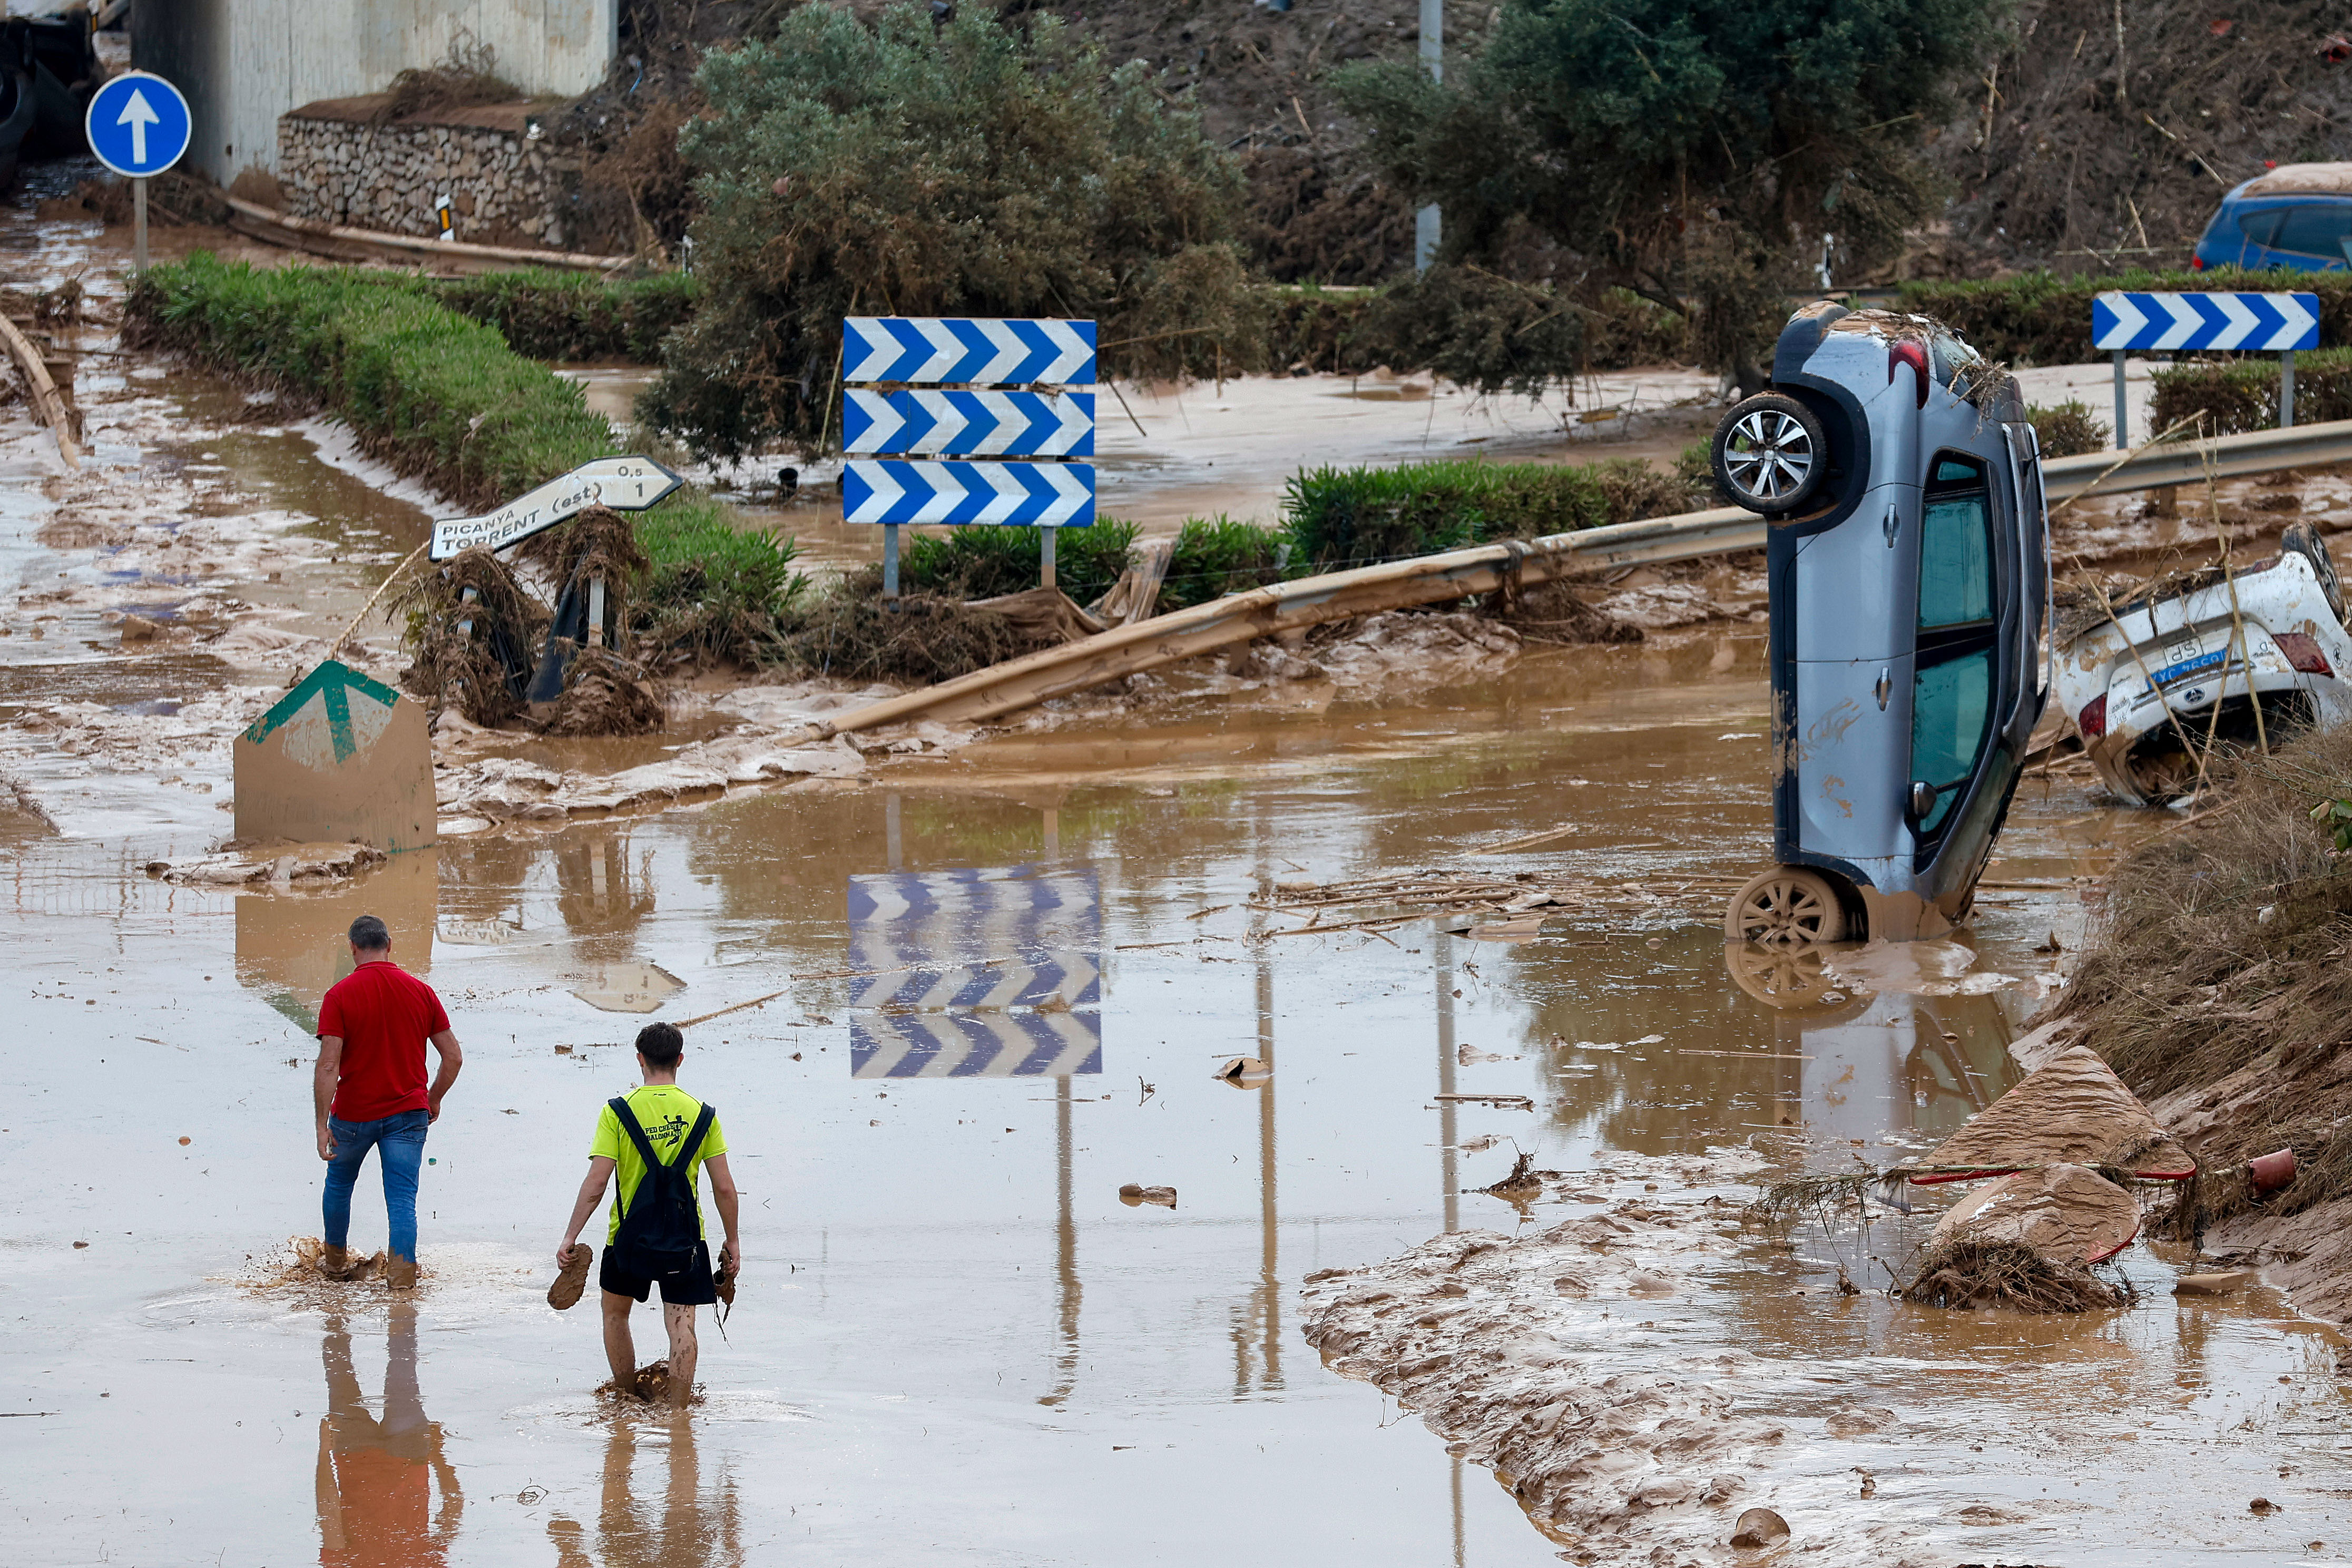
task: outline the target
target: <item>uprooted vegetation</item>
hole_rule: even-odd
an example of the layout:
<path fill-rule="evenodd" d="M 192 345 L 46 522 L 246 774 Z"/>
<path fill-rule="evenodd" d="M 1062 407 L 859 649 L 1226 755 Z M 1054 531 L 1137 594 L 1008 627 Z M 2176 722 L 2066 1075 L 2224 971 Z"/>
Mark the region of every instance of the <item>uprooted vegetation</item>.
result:
<path fill-rule="evenodd" d="M 2124 1293 L 2081 1264 L 2053 1258 L 2021 1241 L 1958 1237 L 1927 1250 L 1912 1267 L 1912 1277 L 1896 1290 L 1901 1299 L 1916 1304 L 1958 1310 L 1998 1306 L 2036 1312 L 2073 1313 L 2123 1304 Z"/>
<path fill-rule="evenodd" d="M 2312 814 L 2315 805 L 2352 794 L 2352 731 L 2310 733 L 2269 758 L 2243 757 L 2229 770 L 2227 804 L 2129 854 L 2109 880 L 2097 932 L 2063 998 L 2063 1017 L 2158 1110 L 2198 1157 L 2199 1175 L 2162 1226 L 2187 1238 L 2254 1212 L 2278 1220 L 2352 1196 L 2352 1140 L 2336 1132 L 2352 1110 L 2352 1055 L 2338 1048 L 2352 1004 L 2352 866 Z M 2286 1147 L 2296 1153 L 2296 1175 L 2284 1188 L 2257 1199 L 2242 1168 L 2248 1160 Z"/>

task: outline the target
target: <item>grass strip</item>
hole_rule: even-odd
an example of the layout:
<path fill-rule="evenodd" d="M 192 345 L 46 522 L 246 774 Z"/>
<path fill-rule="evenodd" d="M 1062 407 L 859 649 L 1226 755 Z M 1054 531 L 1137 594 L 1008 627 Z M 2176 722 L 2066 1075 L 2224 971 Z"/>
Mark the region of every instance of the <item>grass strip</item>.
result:
<path fill-rule="evenodd" d="M 470 319 L 425 293 L 352 269 L 293 267 L 258 269 L 199 252 L 182 262 L 152 267 L 135 282 L 125 309 L 134 341 L 157 342 L 343 419 L 365 451 L 475 510 L 484 510 L 618 447 L 608 422 L 586 408 L 580 387 L 516 353 L 498 328 Z M 748 655 L 762 625 L 798 590 L 791 542 L 739 528 L 733 511 L 691 486 L 638 517 L 637 535 L 653 564 L 642 602 L 657 626 L 711 651 Z"/>

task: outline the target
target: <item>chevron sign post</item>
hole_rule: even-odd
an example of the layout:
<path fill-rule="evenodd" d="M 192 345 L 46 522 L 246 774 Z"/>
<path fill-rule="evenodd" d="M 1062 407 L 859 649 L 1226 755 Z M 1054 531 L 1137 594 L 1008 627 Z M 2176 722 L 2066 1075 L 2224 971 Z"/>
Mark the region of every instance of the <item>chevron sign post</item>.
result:
<path fill-rule="evenodd" d="M 2125 353 L 2131 350 L 2158 351 L 2273 352 L 2281 354 L 2280 426 L 2294 425 L 2294 352 L 2319 346 L 2319 306 L 2316 293 L 2185 293 L 2108 291 L 2094 297 L 2093 344 L 2114 354 L 2116 401 L 2116 444 L 2119 449 L 2128 445 L 2125 395 Z"/>
<path fill-rule="evenodd" d="M 1061 1076 L 1100 1072 L 1101 914 L 1094 873 L 1022 866 L 929 873 L 856 876 L 848 884 L 852 968 L 852 1077 Z"/>
<path fill-rule="evenodd" d="M 845 317 L 843 380 L 849 387 L 844 402 L 844 519 L 883 526 L 885 600 L 898 599 L 898 528 L 905 524 L 988 524 L 1039 528 L 1042 584 L 1055 585 L 1055 530 L 1094 523 L 1096 479 L 1093 466 L 1070 460 L 1094 454 L 1094 396 L 1060 389 L 1096 380 L 1096 323 L 1073 321 Z M 1032 459 L 1025 461 L 940 461 L 971 458 Z M 942 390 L 897 390 L 913 383 Z"/>

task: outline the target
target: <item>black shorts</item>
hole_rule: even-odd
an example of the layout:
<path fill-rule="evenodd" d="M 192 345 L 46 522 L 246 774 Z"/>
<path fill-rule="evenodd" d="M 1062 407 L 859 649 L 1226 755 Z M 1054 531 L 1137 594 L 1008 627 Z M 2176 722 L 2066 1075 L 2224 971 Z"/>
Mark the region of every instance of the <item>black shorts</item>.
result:
<path fill-rule="evenodd" d="M 689 1266 L 680 1275 L 659 1281 L 662 1300 L 666 1304 L 698 1306 L 716 1304 L 717 1298 L 713 1270 L 707 1242 L 698 1242 Z M 600 1286 L 604 1292 L 629 1297 L 639 1303 L 646 1300 L 656 1281 L 649 1278 L 628 1273 L 618 1267 L 615 1250 L 608 1245 L 600 1266 Z"/>

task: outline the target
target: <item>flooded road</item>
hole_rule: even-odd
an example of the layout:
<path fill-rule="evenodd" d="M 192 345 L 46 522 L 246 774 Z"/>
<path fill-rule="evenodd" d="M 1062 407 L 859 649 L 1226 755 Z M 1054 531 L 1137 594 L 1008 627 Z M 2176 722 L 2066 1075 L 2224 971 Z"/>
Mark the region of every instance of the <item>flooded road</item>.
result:
<path fill-rule="evenodd" d="M 943 757 L 646 817 L 450 841 L 325 891 L 233 893 L 151 880 L 148 861 L 207 850 L 226 829 L 217 795 L 130 773 L 88 775 L 13 731 L 64 831 L 0 843 L 17 1096 L 0 1121 L 9 1335 L 0 1352 L 1 1516 L 25 1561 L 702 1565 L 729 1563 L 1540 1564 L 1558 1558 L 1507 1491 L 1369 1385 L 1330 1373 L 1299 1335 L 1301 1282 L 1470 1228 L 1513 1237 L 1689 1181 L 1707 1149 L 1748 1146 L 1820 1169 L 1924 1150 L 2016 1079 L 2007 1047 L 2083 929 L 2077 888 L 2160 816 L 2105 810 L 2067 781 L 2028 780 L 1971 929 L 1958 942 L 1792 967 L 1722 950 L 1721 894 L 1769 854 L 1761 627 L 1734 622 L 1622 647 L 1528 652 L 1507 674 L 1393 700 L 1334 700 L 1328 685 L 1023 727 Z M 2135 1305 L 2071 1320 L 1941 1313 L 1836 1291 L 1838 1268 L 1874 1290 L 1938 1212 L 1695 1251 L 1671 1288 L 1565 1302 L 1549 1331 L 1596 1377 L 1700 1369 L 1787 1435 L 1740 1482 L 1797 1529 L 1789 1557 L 1828 1563 L 2352 1562 L 2336 1336 L 2269 1291 L 2175 1300 L 2172 1255 L 2127 1251 Z M 79 381 L 96 460 L 142 528 L 214 527 L 220 567 L 180 572 L 152 533 L 106 547 L 64 533 L 44 470 L 0 472 L 0 564 L 13 595 L 127 583 L 159 621 L 232 588 L 298 637 L 329 635 L 425 523 L 420 498 L 376 483 L 324 427 L 277 424 L 215 380 L 91 356 Z M 598 1106 L 630 1086 L 637 1026 L 692 1023 L 683 1081 L 723 1110 L 746 1215 L 743 1295 L 701 1353 L 709 1398 L 686 1423 L 603 1409 L 593 1308 L 558 1316 L 541 1300 Z M 308 1131 L 310 1027 L 363 910 L 445 996 L 468 1064 L 427 1149 L 418 1298 L 284 1279 L 287 1237 L 316 1233 L 320 1172 Z M 237 683 L 282 684 L 291 668 L 184 647 L 128 650 L 92 597 L 11 616 L 0 650 L 0 725 L 64 692 L 159 720 Z M 1569 873 L 1624 895 L 1496 942 L 1436 929 L 1319 931 L 1266 903 L 1275 886 L 1425 867 Z M 902 970 L 929 981 L 1033 997 L 987 1016 L 886 1009 Z M 90 237 L 17 225 L 0 246 L 45 283 L 89 259 Z M 1728 1513 L 1690 1503 L 1655 1561 L 1727 1561 Z M 1527 1212 L 1486 1193 L 1521 1152 L 1574 1179 Z M 927 952 L 880 916 L 929 900 L 979 910 Z M 353 1240 L 381 1244 L 382 1200 L 363 1179 Z M 1053 889 L 1051 921 L 977 895 Z M 1271 1068 L 1234 1085 L 1211 1074 L 1237 1055 Z M 1573 832 L 1519 852 L 1478 853 L 1558 826 Z M 881 963 L 883 934 L 930 966 Z"/>
<path fill-rule="evenodd" d="M 1775 1011 L 1727 972 L 1710 893 L 1645 914 L 1556 918 L 1521 944 L 1436 932 L 1284 934 L 1298 919 L 1249 908 L 1271 883 L 1443 863 L 1538 826 L 1576 825 L 1563 847 L 1480 858 L 1482 868 L 1562 867 L 1647 888 L 1696 885 L 1761 860 L 1768 844 L 1759 641 L 1562 651 L 1412 705 L 1181 714 L 1147 726 L 1008 736 L 869 788 L 798 790 L 551 835 L 452 842 L 331 892 L 226 895 L 146 880 L 146 858 L 203 847 L 173 832 L 32 843 L 5 861 L 22 1090 L 0 1142 L 9 1190 L 10 1534 L 39 1561 L 305 1560 L 368 1526 L 400 1562 L 1275 1563 L 1535 1564 L 1555 1557 L 1507 1494 L 1369 1387 L 1330 1374 L 1297 1336 L 1295 1289 L 1307 1273 L 1381 1259 L 1452 1228 L 1551 1225 L 1583 1210 L 1486 1197 L 1518 1148 L 1620 1197 L 1661 1178 L 1655 1162 L 1798 1125 L 1822 1145 L 1924 1146 L 2013 1080 L 2005 1046 L 2049 962 L 2032 947 L 2080 924 L 2071 896 L 2011 892 L 1976 922 L 1973 969 L 2021 983 L 1976 995 L 1831 992 L 1810 1010 Z M 2003 1561 L 2212 1561 L 2352 1534 L 2326 1464 L 2341 1418 L 2329 1344 L 2265 1294 L 2176 1306 L 2162 1262 L 2135 1248 L 2137 1307 L 2074 1321 L 1965 1320 L 1829 1290 L 1833 1253 L 1876 1284 L 1853 1240 L 1801 1233 L 1792 1254 L 1758 1236 L 1672 1300 L 1591 1302 L 1592 1356 L 1657 1364 L 1735 1348 L 1759 1359 L 1790 1441 L 1748 1487 L 1813 1540 L 1897 1521 L 1930 1563 L 2000 1551 Z M 705 1334 L 706 1405 L 685 1426 L 600 1412 L 594 1319 L 540 1300 L 597 1105 L 633 1080 L 625 1043 L 646 1016 L 688 1019 L 783 988 L 785 996 L 690 1027 L 684 1081 L 722 1108 L 744 1200 L 747 1278 L 725 1337 Z M 419 1300 L 394 1309 L 379 1288 L 275 1285 L 286 1236 L 314 1232 L 320 1170 L 308 1138 L 309 1028 L 352 915 L 373 910 L 447 1001 L 468 1066 L 428 1147 Z M 896 1058 L 945 1076 L 854 1076 L 893 1016 L 860 1009 L 851 879 L 1024 868 L 1090 877 L 1099 897 L 1101 990 L 1064 1018 L 1083 1048 L 1030 1077 L 967 1048 Z M 2049 881 L 2102 866 L 2116 817 L 2029 788 L 1996 883 Z M 1822 1412 L 1858 1401 L 1897 1413 L 1883 1432 L 1829 1436 Z M 1235 1054 L 1273 1064 L 1262 1088 L 1212 1079 Z M 380 1243 L 381 1199 L 362 1182 L 354 1243 Z M 1174 1187 L 1175 1208 L 1121 1202 L 1125 1184 Z M 1436 1095 L 1528 1096 L 1527 1111 Z"/>

